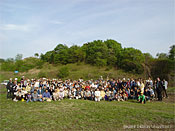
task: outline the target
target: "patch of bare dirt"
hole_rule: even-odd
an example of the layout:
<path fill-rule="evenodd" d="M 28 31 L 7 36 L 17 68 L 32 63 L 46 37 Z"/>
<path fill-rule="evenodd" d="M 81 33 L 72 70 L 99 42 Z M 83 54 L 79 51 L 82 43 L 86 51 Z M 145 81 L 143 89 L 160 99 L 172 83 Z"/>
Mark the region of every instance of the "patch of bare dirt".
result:
<path fill-rule="evenodd" d="M 168 94 L 168 98 L 163 98 L 163 101 L 167 103 L 175 103 L 175 94 Z"/>

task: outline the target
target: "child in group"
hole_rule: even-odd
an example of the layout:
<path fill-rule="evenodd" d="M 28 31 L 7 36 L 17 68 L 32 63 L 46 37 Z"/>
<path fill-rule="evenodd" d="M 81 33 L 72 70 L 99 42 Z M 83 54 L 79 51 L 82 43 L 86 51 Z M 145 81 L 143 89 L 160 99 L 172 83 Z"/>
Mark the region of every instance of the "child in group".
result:
<path fill-rule="evenodd" d="M 139 103 L 144 104 L 146 103 L 145 96 L 142 92 L 141 95 L 139 95 L 138 99 Z"/>
<path fill-rule="evenodd" d="M 26 100 L 27 104 L 29 101 L 32 102 L 32 98 L 30 90 L 27 95 L 27 102 Z"/>

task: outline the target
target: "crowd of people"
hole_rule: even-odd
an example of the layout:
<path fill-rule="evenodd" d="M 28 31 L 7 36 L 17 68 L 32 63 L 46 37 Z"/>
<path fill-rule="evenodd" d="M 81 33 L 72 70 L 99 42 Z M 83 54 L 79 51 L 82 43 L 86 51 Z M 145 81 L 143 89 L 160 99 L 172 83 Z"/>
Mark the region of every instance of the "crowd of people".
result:
<path fill-rule="evenodd" d="M 98 102 L 102 100 L 107 101 L 126 101 L 129 99 L 137 100 L 139 102 L 143 104 L 147 101 L 153 100 L 157 100 L 162 101 L 162 98 L 165 97 L 167 98 L 168 96 L 166 91 L 168 86 L 168 82 L 165 79 L 161 81 L 158 77 L 154 82 L 150 77 L 148 80 L 138 79 L 124 79 L 126 78 L 120 79 L 110 79 L 105 80 L 101 77 L 97 80 L 90 80 L 84 81 L 83 79 L 75 80 L 70 80 L 70 79 L 63 81 L 60 79 L 48 79 L 44 78 L 36 79 L 28 79 L 23 76 L 19 81 L 16 77 L 14 80 L 11 77 L 6 87 L 7 89 L 7 99 L 11 99 L 14 101 L 23 101 L 30 102 L 41 101 L 39 102 L 48 101 L 54 101 L 66 99 L 79 99 L 90 100 Z"/>

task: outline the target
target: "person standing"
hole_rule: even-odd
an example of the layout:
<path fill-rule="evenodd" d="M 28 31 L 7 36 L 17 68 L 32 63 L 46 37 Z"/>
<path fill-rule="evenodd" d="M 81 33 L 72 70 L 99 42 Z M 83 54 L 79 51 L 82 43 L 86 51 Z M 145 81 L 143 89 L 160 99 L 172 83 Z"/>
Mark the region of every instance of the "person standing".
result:
<path fill-rule="evenodd" d="M 166 94 L 166 98 L 168 98 L 167 92 L 166 91 L 168 86 L 168 82 L 164 79 L 163 80 L 163 94 L 164 98 Z"/>
<path fill-rule="evenodd" d="M 7 99 L 12 98 L 13 92 L 12 94 L 13 90 L 13 84 L 12 79 L 11 77 L 6 87 L 7 91 Z"/>
<path fill-rule="evenodd" d="M 163 86 L 161 80 L 160 82 L 160 78 L 157 78 L 156 88 L 158 97 L 158 101 L 162 101 L 162 96 Z"/>
<path fill-rule="evenodd" d="M 140 80 L 140 86 L 139 86 L 142 94 L 143 92 L 144 94 L 144 88 L 145 86 L 143 80 Z"/>

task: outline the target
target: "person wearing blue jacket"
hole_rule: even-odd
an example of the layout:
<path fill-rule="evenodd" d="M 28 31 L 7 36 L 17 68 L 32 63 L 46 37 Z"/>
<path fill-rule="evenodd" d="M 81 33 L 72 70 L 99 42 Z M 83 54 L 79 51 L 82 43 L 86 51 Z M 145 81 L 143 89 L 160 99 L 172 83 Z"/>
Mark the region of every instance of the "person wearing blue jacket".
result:
<path fill-rule="evenodd" d="M 51 101 L 51 97 L 50 92 L 49 93 L 47 88 L 43 94 L 43 96 L 42 96 L 44 101 Z"/>

